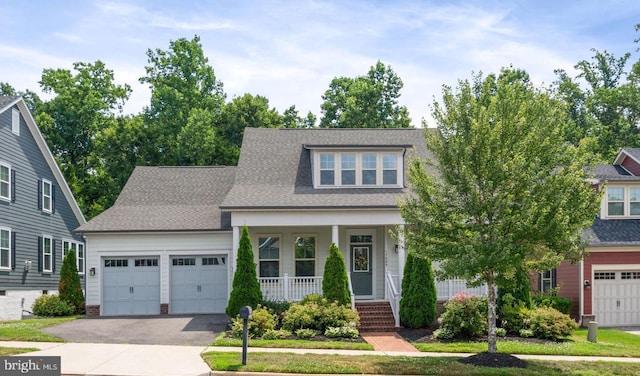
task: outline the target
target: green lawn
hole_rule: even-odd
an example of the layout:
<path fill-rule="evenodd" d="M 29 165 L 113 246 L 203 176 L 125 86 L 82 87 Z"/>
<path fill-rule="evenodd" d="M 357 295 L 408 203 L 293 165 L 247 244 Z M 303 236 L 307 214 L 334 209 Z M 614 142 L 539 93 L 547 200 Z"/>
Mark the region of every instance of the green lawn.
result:
<path fill-rule="evenodd" d="M 640 357 L 640 336 L 613 329 L 599 329 L 598 334 L 598 343 L 591 343 L 586 340 L 587 334 L 587 329 L 579 329 L 567 341 L 549 344 L 534 344 L 522 342 L 510 342 L 502 341 L 498 343 L 498 352 L 504 353 L 515 354 L 558 355 L 612 356 L 619 357 Z M 414 343 L 415 347 L 424 352 L 458 352 L 475 353 L 487 351 L 487 342 L 452 342 L 450 343 Z"/>
<path fill-rule="evenodd" d="M 41 342 L 63 342 L 63 339 L 44 333 L 40 332 L 40 329 L 51 326 L 74 320 L 82 316 L 71 316 L 67 317 L 45 318 L 28 319 L 13 321 L 0 321 L 0 341 L 18 341 Z"/>
<path fill-rule="evenodd" d="M 506 376 L 553 375 L 640 375 L 640 365 L 636 363 L 594 362 L 564 362 L 528 361 L 527 369 L 511 368 L 491 368 L 470 366 L 459 363 L 456 358 L 446 357 L 427 357 L 423 358 L 383 356 L 353 356 L 277 353 L 260 353 L 248 352 L 247 357 L 247 365 L 242 365 L 240 353 L 209 352 L 202 355 L 213 371 L 269 372 L 284 373 L 349 374 L 440 375 L 502 375 Z"/>

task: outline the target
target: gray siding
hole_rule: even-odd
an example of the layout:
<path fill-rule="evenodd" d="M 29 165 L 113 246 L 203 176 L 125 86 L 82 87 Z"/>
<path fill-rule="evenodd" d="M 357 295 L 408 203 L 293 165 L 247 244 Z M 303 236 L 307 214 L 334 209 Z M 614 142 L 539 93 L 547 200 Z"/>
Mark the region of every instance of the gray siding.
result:
<path fill-rule="evenodd" d="M 15 173 L 15 199 L 10 202 L 0 200 L 0 227 L 9 227 L 15 234 L 15 270 L 8 271 L 0 270 L 0 290 L 57 290 L 62 262 L 62 240 L 82 242 L 82 238 L 72 231 L 80 225 L 70 205 L 65 198 L 60 187 L 39 148 L 22 115 L 20 121 L 20 135 L 13 134 L 11 129 L 12 113 L 10 108 L 0 114 L 0 161 L 10 164 Z M 50 236 L 54 239 L 54 261 L 55 269 L 53 273 L 46 273 L 39 271 L 42 260 L 39 259 L 39 237 Z M 51 181 L 55 191 L 55 211 L 51 214 L 43 213 L 39 208 L 39 195 L 38 182 L 43 179 Z M 24 264 L 27 259 L 33 261 L 29 273 L 24 273 Z"/>

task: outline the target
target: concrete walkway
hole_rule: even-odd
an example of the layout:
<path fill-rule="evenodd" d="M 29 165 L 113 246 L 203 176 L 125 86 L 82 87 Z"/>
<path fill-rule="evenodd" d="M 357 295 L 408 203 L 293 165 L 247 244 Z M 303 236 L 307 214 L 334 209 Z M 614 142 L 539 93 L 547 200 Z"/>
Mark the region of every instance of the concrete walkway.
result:
<path fill-rule="evenodd" d="M 10 347 L 37 348 L 41 350 L 16 356 L 61 356 L 62 375 L 119 376 L 198 376 L 214 374 L 228 374 L 228 372 L 212 372 L 200 356 L 202 352 L 214 351 L 221 352 L 242 352 L 242 348 L 236 347 L 175 346 L 167 345 L 98 344 L 80 343 L 8 342 L 0 340 L 0 346 Z M 304 354 L 377 355 L 427 357 L 466 357 L 474 354 L 452 353 L 431 353 L 408 351 L 365 351 L 359 350 L 299 349 L 250 348 L 249 352 L 264 352 L 275 353 L 282 352 Z M 515 355 L 522 359 L 534 359 L 554 361 L 611 361 L 640 363 L 640 358 L 604 357 L 553 356 L 533 355 Z"/>

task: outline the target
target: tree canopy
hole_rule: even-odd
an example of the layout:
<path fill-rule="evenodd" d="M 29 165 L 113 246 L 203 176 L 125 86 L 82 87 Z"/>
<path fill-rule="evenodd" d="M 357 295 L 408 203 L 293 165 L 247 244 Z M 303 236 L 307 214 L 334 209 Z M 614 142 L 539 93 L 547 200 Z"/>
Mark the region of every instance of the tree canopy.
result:
<path fill-rule="evenodd" d="M 371 67 L 367 75 L 353 78 L 345 77 L 337 77 L 332 80 L 329 88 L 322 97 L 323 101 L 321 107 L 323 116 L 320 122 L 320 127 L 329 128 L 406 128 L 411 126 L 407 107 L 398 105 L 398 99 L 403 86 L 403 82 L 390 66 L 385 66 L 382 62 L 378 61 L 375 66 Z"/>
<path fill-rule="evenodd" d="M 405 237 L 410 248 L 418 250 L 429 259 L 439 261 L 442 277 L 461 277 L 475 284 L 486 283 L 489 289 L 489 352 L 496 352 L 495 317 L 496 287 L 514 278 L 519 269 L 549 270 L 564 259 L 577 260 L 582 256 L 585 245 L 581 233 L 591 225 L 599 208 L 599 196 L 585 180 L 590 176 L 584 168 L 589 162 L 588 153 L 564 141 L 562 135 L 569 123 L 566 109 L 547 92 L 534 88 L 527 80 L 514 78 L 514 70 L 502 70 L 500 76 L 476 74 L 472 80 L 460 80 L 455 90 L 445 85 L 441 102 L 433 104 L 433 114 L 438 131 L 426 132 L 426 143 L 432 157 L 416 161 L 410 166 L 409 177 L 412 194 L 400 204 L 401 213 L 407 224 Z"/>

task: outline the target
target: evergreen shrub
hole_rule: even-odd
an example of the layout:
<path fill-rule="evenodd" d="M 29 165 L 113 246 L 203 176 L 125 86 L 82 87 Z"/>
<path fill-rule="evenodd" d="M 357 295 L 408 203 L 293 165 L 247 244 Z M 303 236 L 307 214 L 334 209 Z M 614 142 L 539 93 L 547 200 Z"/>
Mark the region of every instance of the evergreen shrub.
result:
<path fill-rule="evenodd" d="M 243 306 L 249 306 L 255 309 L 262 300 L 262 294 L 256 272 L 256 267 L 248 229 L 245 225 L 242 230 L 237 256 L 236 270 L 234 274 L 231 292 L 226 312 L 229 317 L 235 317 Z"/>

